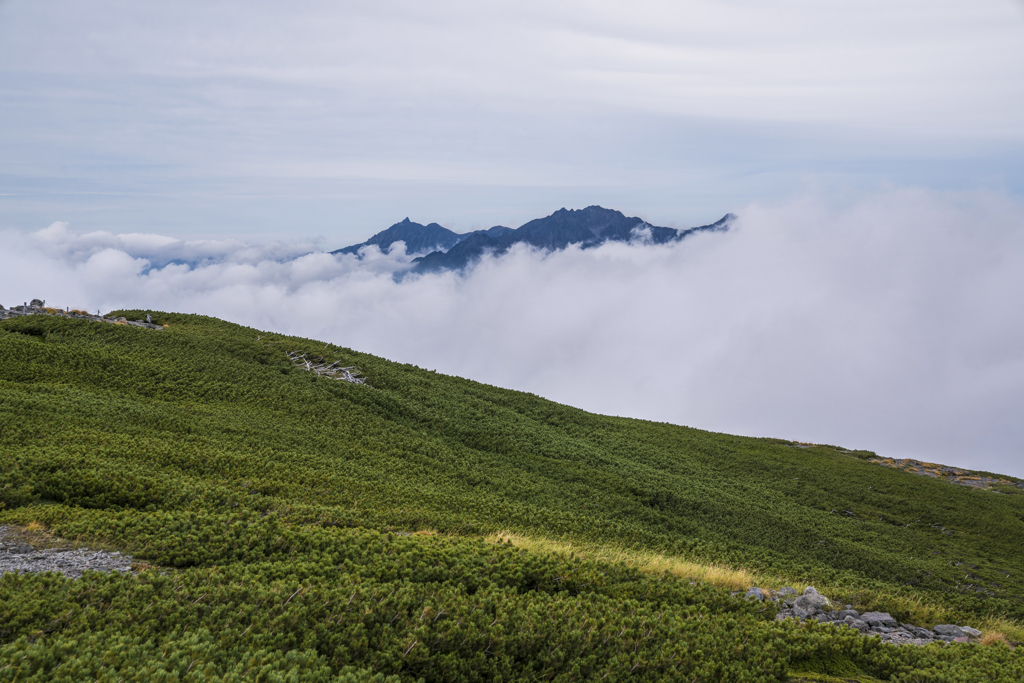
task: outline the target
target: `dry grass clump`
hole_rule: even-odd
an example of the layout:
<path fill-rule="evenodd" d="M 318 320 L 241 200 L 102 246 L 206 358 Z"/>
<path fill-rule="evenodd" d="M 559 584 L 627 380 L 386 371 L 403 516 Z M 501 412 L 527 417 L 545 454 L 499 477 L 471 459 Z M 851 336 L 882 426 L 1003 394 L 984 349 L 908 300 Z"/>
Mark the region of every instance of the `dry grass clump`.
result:
<path fill-rule="evenodd" d="M 487 536 L 486 541 L 494 543 L 510 543 L 518 547 L 536 552 L 549 553 L 574 554 L 578 557 L 601 561 L 626 564 L 646 573 L 658 575 L 665 574 L 735 590 L 745 591 L 751 586 L 760 585 L 756 577 L 746 570 L 720 565 L 693 562 L 669 555 L 643 550 L 634 550 L 617 547 L 575 543 L 531 536 L 509 531 L 504 531 Z"/>
<path fill-rule="evenodd" d="M 1024 643 L 1024 625 L 1003 617 L 990 617 L 983 620 L 976 626 L 983 634 L 979 642 L 988 645 L 992 645 L 1002 641 L 1013 648 L 1015 644 Z"/>
<path fill-rule="evenodd" d="M 1013 649 L 1013 645 L 1010 645 L 1005 635 L 997 632 L 985 632 L 978 642 L 984 646 L 990 646 L 999 643 L 1006 645 Z"/>

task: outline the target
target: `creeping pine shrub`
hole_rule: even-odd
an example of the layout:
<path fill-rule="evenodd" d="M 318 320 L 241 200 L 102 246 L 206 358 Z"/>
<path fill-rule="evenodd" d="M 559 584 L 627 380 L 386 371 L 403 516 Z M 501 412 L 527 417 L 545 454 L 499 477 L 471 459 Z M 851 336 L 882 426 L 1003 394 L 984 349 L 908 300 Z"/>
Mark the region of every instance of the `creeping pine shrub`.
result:
<path fill-rule="evenodd" d="M 0 524 L 41 524 L 53 537 L 117 547 L 135 556 L 138 574 L 5 574 L 0 580 L 0 681 L 51 680 L 441 681 L 586 680 L 787 681 L 791 673 L 895 681 L 1020 681 L 1023 674 L 1020 648 L 958 644 L 899 649 L 829 624 L 774 622 L 775 607 L 735 598 L 726 590 L 693 581 L 681 567 L 712 564 L 745 570 L 729 579 L 742 588 L 743 575 L 832 588 L 850 602 L 964 623 L 1024 619 L 1024 497 L 969 489 L 869 463 L 865 452 L 725 435 L 670 425 L 593 415 L 532 396 L 453 378 L 316 341 L 261 332 L 209 318 L 147 311 L 119 311 L 133 321 L 151 314 L 164 331 L 41 316 L 0 321 Z M 287 354 L 294 351 L 362 368 L 372 388 L 294 372 Z M 622 553 L 585 557 L 569 549 L 615 547 Z M 501 541 L 549 538 L 531 550 Z"/>

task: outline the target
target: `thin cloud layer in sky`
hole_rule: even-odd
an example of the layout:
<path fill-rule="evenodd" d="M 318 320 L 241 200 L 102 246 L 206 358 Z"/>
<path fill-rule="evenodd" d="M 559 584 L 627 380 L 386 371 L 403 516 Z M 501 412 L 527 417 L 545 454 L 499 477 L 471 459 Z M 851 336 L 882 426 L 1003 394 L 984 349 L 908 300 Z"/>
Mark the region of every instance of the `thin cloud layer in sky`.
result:
<path fill-rule="evenodd" d="M 841 197 L 885 185 L 1024 191 L 1024 5 L 1015 0 L 972 3 L 949 0 L 776 1 L 500 2 L 414 1 L 273 3 L 213 0 L 158 3 L 115 0 L 8 0 L 0 4 L 0 225 L 33 231 L 62 219 L 85 229 L 152 230 L 181 237 L 321 235 L 338 247 L 358 241 L 409 214 L 464 230 L 481 221 L 515 226 L 559 206 L 611 205 L 630 208 L 655 223 L 680 227 L 707 222 L 753 201 L 770 201 L 812 189 Z"/>
<path fill-rule="evenodd" d="M 813 199 L 745 207 L 731 232 L 699 235 L 668 245 L 610 243 L 595 249 L 544 253 L 522 248 L 484 261 L 463 276 L 451 273 L 395 278 L 411 261 L 400 246 L 387 255 L 370 248 L 364 260 L 309 251 L 309 243 L 252 244 L 231 240 L 187 242 L 155 235 L 76 232 L 62 223 L 29 234 L 10 230 L 0 237 L 19 257 L 0 273 L 0 291 L 26 299 L 40 296 L 52 304 L 91 309 L 144 308 L 203 313 L 268 330 L 302 335 L 493 384 L 527 391 L 596 412 L 645 418 L 725 432 L 819 442 L 1024 476 L 1020 448 L 1024 435 L 1024 261 L 1024 204 L 1004 194 L 896 190 L 872 195 L 840 209 Z"/>

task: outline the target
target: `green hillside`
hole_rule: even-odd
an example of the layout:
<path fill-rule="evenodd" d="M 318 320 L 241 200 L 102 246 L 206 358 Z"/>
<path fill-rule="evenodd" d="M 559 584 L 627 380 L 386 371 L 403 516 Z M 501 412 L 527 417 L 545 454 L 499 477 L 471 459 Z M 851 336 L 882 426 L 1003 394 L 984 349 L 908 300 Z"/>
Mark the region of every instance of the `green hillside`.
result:
<path fill-rule="evenodd" d="M 130 320 L 151 314 L 164 331 L 37 315 L 0 323 L 0 523 L 44 529 L 53 537 L 118 548 L 155 566 L 134 576 L 90 574 L 74 582 L 59 575 L 4 575 L 0 582 L 0 681 L 87 680 L 445 681 L 588 680 L 784 681 L 802 671 L 826 680 L 955 681 L 1024 680 L 1024 651 L 999 643 L 895 647 L 817 622 L 774 622 L 774 607 L 731 597 L 727 588 L 600 558 L 602 550 L 654 553 L 672 562 L 721 565 L 744 570 L 762 586 L 810 585 L 859 607 L 887 610 L 900 620 L 1002 625 L 1012 641 L 1024 632 L 1024 489 L 978 490 L 869 463 L 870 452 L 719 434 L 679 426 L 595 415 L 530 395 L 455 378 L 323 343 L 263 332 L 201 316 L 123 310 Z M 332 380 L 298 369 L 285 354 L 296 350 L 362 369 L 367 386 Z M 496 533 L 577 548 L 577 553 L 541 552 L 494 540 Z"/>

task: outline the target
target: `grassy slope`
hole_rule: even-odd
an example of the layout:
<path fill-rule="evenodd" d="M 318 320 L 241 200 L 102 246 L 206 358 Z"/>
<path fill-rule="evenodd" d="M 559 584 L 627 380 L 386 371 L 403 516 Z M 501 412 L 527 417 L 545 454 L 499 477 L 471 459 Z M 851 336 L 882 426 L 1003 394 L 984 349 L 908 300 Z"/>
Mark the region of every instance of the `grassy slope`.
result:
<path fill-rule="evenodd" d="M 437 552 L 449 553 L 448 572 L 428 584 L 454 591 L 450 600 L 461 605 L 476 593 L 457 567 L 491 563 L 508 552 L 509 574 L 493 571 L 490 589 L 519 592 L 509 603 L 529 613 L 542 598 L 600 600 L 593 586 L 608 581 L 603 599 L 646 601 L 653 615 L 674 604 L 707 604 L 710 612 L 763 624 L 765 643 L 779 636 L 754 608 L 723 606 L 683 581 L 629 574 L 627 579 L 567 583 L 559 572 L 612 572 L 605 563 L 540 554 L 535 576 L 523 556 L 470 539 L 506 529 L 521 536 L 660 553 L 682 560 L 713 562 L 745 568 L 768 583 L 811 582 L 858 604 L 890 609 L 902 619 L 931 614 L 965 622 L 1000 615 L 1024 622 L 1024 495 L 973 490 L 866 463 L 871 454 L 824 446 L 802 449 L 778 440 L 735 437 L 664 424 L 593 415 L 536 397 L 446 376 L 312 341 L 270 335 L 209 318 L 154 313 L 154 320 L 171 324 L 165 332 L 38 316 L 0 323 L 0 492 L 12 522 L 43 522 L 62 535 L 102 539 L 181 570 L 198 592 L 218 566 L 270 591 L 277 563 L 320 566 L 349 558 L 349 569 L 329 578 L 292 573 L 300 591 L 355 575 L 347 543 L 399 543 L 421 572 L 395 572 L 388 561 L 357 554 L 378 572 L 358 585 L 382 582 L 397 591 L 421 580 Z M 877 675 L 896 675 L 911 663 L 879 664 L 888 656 L 859 654 L 846 636 L 819 636 L 812 627 L 783 638 L 794 649 L 758 666 L 769 680 L 778 680 L 792 661 L 827 662 L 831 656 L 852 657 Z M 340 652 L 313 638 L 307 665 L 338 677 L 345 663 L 410 678 L 441 679 L 435 655 L 410 665 L 411 652 L 392 661 Z M 373 388 L 316 378 L 291 367 L 284 354 L 298 348 L 362 367 Z M 515 668 L 538 657 L 529 644 L 487 676 L 569 676 L 573 659 L 536 672 Z M 60 660 L 58 639 L 98 632 L 99 625 L 70 620 L 47 638 L 21 645 Z M 6 642 L 28 637 L 51 616 L 42 609 L 37 619 L 20 621 L 0 633 Z M 634 677 L 668 662 L 637 645 Z M 173 628 L 216 633 L 224 621 L 198 616 Z M 456 534 L 450 538 L 386 536 L 418 528 Z M 598 657 L 578 679 L 619 666 Z M 672 598 L 647 598 L 654 586 L 671 586 Z M 12 601 L 30 588 L 4 579 Z M 484 668 L 452 664 L 467 681 Z M 465 665 L 470 655 L 454 646 L 449 655 Z M 299 650 L 267 636 L 270 649 Z M 812 638 L 819 650 L 803 652 L 800 638 Z M 682 618 L 664 634 L 690 627 Z M 378 633 L 377 651 L 392 642 Z M 234 659 L 216 671 L 227 677 Z M 127 638 L 128 626 L 109 626 Z M 1003 655 L 1020 668 L 1019 655 Z"/>

